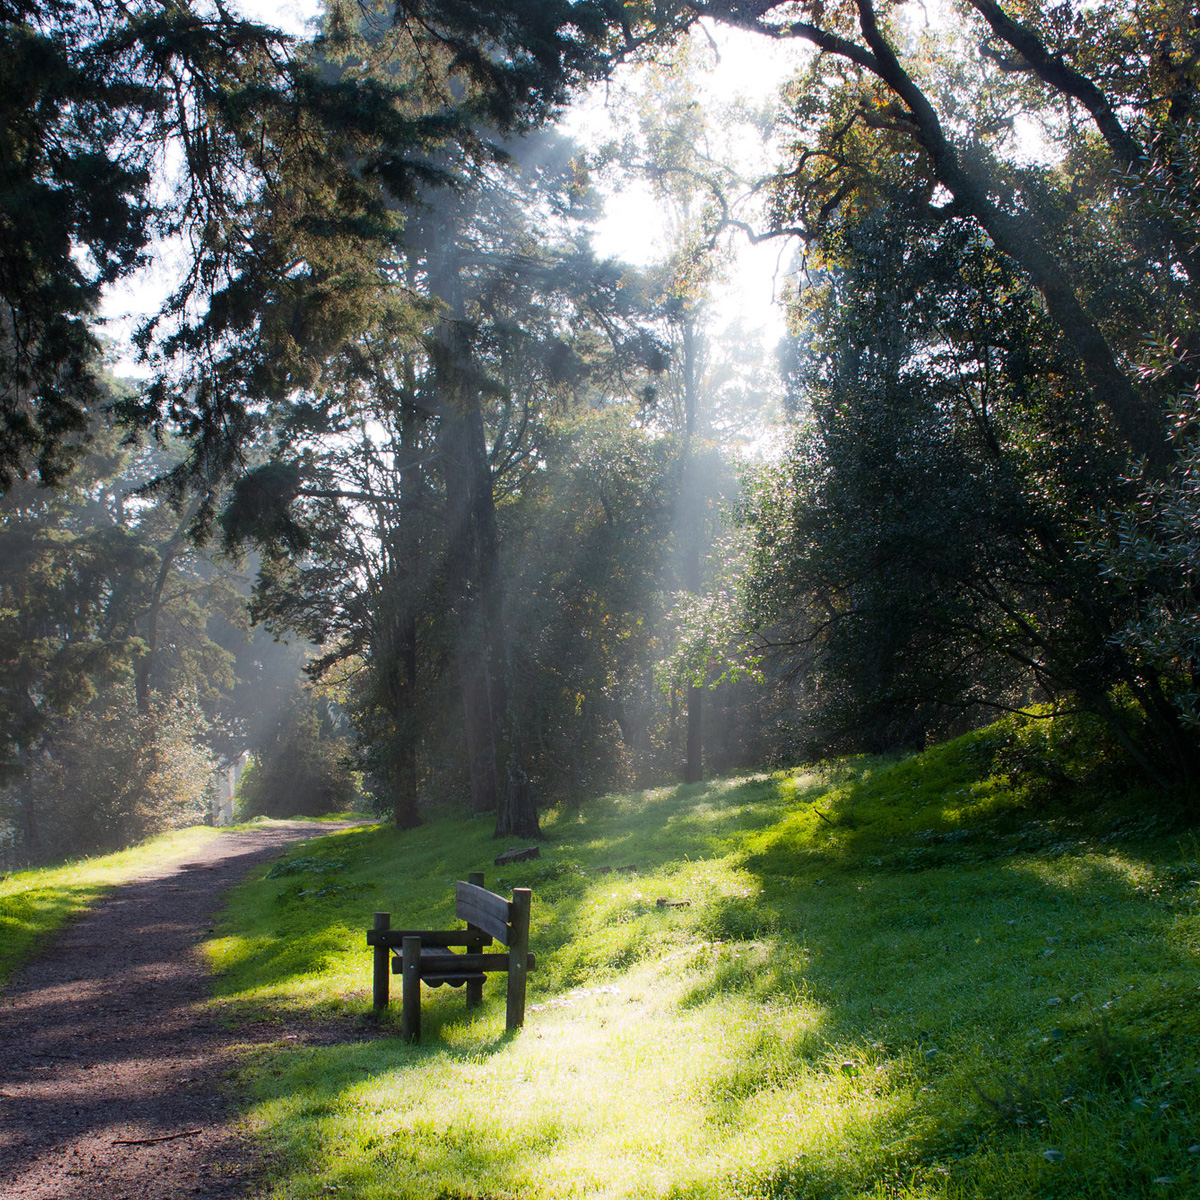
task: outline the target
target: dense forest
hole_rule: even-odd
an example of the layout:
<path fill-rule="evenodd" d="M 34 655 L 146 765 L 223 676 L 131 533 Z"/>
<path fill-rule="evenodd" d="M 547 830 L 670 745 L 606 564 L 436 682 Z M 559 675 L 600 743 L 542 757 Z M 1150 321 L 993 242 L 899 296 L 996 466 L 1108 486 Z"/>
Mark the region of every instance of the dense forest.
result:
<path fill-rule="evenodd" d="M 433 813 L 494 814 L 496 836 L 538 836 L 540 811 L 601 791 L 839 753 L 915 748 L 1012 712 L 1058 717 L 1062 736 L 1086 743 L 1097 774 L 1186 808 L 1200 775 L 1200 373 L 1200 16 L 1184 2 L 1023 3 L 723 2 L 332 0 L 303 39 L 197 1 L 0 0 L 0 861 L 21 862 L 110 847 L 207 814 L 217 768 L 251 751 L 242 811 L 275 815 L 371 805 L 404 828 Z M 745 242 L 774 242 L 788 256 L 787 331 L 773 362 L 718 305 Z M 723 26 L 787 48 L 792 73 L 771 106 L 713 100 L 701 82 Z M 135 333 L 137 378 L 116 378 L 99 306 L 153 262 L 168 264 L 170 293 Z M 657 261 L 632 266 L 593 250 L 606 193 L 641 186 L 663 231 Z M 607 134 L 573 141 L 560 119 L 607 96 Z M 1008 766 L 1056 781 L 1054 755 L 1024 748 Z M 777 453 L 761 451 L 778 413 Z"/>

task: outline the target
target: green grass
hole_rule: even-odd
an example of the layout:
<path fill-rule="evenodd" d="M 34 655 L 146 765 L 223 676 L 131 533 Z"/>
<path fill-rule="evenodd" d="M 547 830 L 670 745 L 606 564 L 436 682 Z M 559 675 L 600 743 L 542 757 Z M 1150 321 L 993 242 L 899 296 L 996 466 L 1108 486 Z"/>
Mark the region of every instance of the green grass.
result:
<path fill-rule="evenodd" d="M 0 875 L 0 988 L 16 969 L 31 958 L 66 921 L 96 905 L 110 890 L 148 870 L 191 858 L 197 849 L 225 831 L 236 831 L 271 823 L 264 819 L 219 830 L 200 826 L 165 833 L 129 849 L 101 856 L 81 858 L 57 865 Z M 348 813 L 313 820 L 363 819 L 367 815 Z"/>
<path fill-rule="evenodd" d="M 804 774 L 726 780 L 592 801 L 579 814 L 550 817 L 541 860 L 488 871 L 488 886 L 534 888 L 533 946 L 538 955 L 525 1029 L 505 1036 L 502 979 L 487 984 L 483 1009 L 467 1015 L 461 991 L 425 991 L 421 1046 L 394 1038 L 305 1049 L 282 1039 L 247 1065 L 239 1085 L 250 1095 L 249 1124 L 270 1146 L 272 1197 L 414 1198 L 705 1197 L 1189 1197 L 1200 1193 L 1200 848 L 1191 836 L 1114 837 L 1112 818 L 1031 813 L 989 768 L 978 734 L 901 763 L 862 761 Z M 239 891 L 209 952 L 217 971 L 217 1000 L 232 1016 L 249 1008 L 296 1014 L 367 1013 L 371 972 L 364 934 L 375 908 L 391 910 L 394 924 L 439 926 L 452 919 L 452 881 L 488 864 L 498 848 L 485 821 L 455 822 L 413 830 L 357 829 L 310 843 Z"/>
<path fill-rule="evenodd" d="M 69 919 L 91 907 L 112 888 L 175 857 L 182 860 L 219 833 L 213 828 L 196 827 L 167 833 L 128 850 L 92 858 L 85 858 L 50 867 L 17 872 L 0 877 L 0 987 L 6 982 L 14 970 L 33 956 L 49 937 Z"/>

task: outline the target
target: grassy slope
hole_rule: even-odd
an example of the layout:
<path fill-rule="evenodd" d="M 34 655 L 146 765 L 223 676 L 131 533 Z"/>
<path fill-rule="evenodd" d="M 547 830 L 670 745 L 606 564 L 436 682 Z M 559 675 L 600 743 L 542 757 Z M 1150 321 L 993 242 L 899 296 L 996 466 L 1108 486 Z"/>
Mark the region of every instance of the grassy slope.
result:
<path fill-rule="evenodd" d="M 489 982 L 484 1010 L 468 1018 L 460 991 L 425 991 L 423 1045 L 410 1048 L 394 1038 L 311 1049 L 280 1043 L 245 1070 L 252 1124 L 274 1147 L 276 1197 L 411 1198 L 954 1196 L 1008 1197 L 1191 1196 L 1200 1194 L 1200 1018 L 1197 1013 L 1200 852 L 1193 839 L 1105 840 L 1072 825 L 1029 822 L 996 780 L 981 780 L 971 738 L 897 765 L 865 764 L 829 774 L 728 780 L 598 801 L 548 821 L 542 860 L 488 873 L 489 886 L 534 888 L 532 1007 L 521 1034 L 503 1035 L 503 982 Z M 392 910 L 394 924 L 439 926 L 450 919 L 452 881 L 489 862 L 496 849 L 483 822 L 453 822 L 412 831 L 353 830 L 297 850 L 293 867 L 245 886 L 210 948 L 226 1006 L 365 1011 L 371 963 L 363 935 L 375 907 Z M 658 907 L 657 898 L 689 901 L 688 907 Z"/>

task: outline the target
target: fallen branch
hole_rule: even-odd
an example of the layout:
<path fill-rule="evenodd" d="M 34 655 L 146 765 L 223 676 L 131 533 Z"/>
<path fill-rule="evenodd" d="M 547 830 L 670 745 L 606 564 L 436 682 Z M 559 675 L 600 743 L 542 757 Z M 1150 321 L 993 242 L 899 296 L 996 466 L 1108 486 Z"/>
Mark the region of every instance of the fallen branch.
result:
<path fill-rule="evenodd" d="M 536 846 L 522 849 L 510 849 L 495 857 L 494 865 L 500 866 L 512 863 L 540 858 L 540 848 Z"/>
<path fill-rule="evenodd" d="M 112 1145 L 146 1145 L 200 1135 L 204 1129 L 193 1129 L 182 1132 L 141 1139 L 113 1139 Z"/>

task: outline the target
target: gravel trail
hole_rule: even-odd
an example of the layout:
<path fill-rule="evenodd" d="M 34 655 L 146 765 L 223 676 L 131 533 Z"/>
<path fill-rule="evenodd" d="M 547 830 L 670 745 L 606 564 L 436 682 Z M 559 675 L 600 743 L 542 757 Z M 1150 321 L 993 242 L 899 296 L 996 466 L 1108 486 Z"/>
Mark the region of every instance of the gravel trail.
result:
<path fill-rule="evenodd" d="M 207 971 L 196 945 L 210 929 L 223 894 L 255 866 L 294 843 L 349 826 L 333 823 L 287 822 L 221 836 L 181 859 L 166 861 L 114 891 L 93 910 L 63 928 L 45 954 L 15 974 L 0 996 L 0 1196 L 10 1200 L 173 1200 L 192 1194 L 222 1200 L 250 1195 L 257 1167 L 251 1147 L 240 1134 L 225 1080 L 240 1048 L 289 1036 L 309 1040 L 314 1030 L 288 1031 L 279 1024 L 224 1029 L 206 1004 Z"/>

